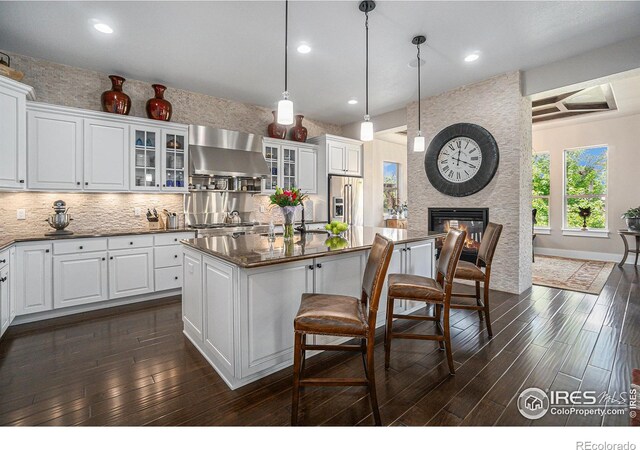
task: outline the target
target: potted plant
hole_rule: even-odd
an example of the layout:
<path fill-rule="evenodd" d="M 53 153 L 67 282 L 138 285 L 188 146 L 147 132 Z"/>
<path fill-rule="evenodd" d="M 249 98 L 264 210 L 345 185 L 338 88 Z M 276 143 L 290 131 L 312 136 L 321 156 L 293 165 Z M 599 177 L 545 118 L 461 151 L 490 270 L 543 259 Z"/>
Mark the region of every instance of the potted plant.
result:
<path fill-rule="evenodd" d="M 294 234 L 293 223 L 295 212 L 297 208 L 307 197 L 307 195 L 302 193 L 299 189 L 295 188 L 284 190 L 280 187 L 276 187 L 276 190 L 274 194 L 270 196 L 270 204 L 281 207 L 284 218 L 284 237 L 285 241 L 293 239 Z"/>
<path fill-rule="evenodd" d="M 636 208 L 630 208 L 620 217 L 626 220 L 627 227 L 629 231 L 640 231 L 640 206 Z"/>

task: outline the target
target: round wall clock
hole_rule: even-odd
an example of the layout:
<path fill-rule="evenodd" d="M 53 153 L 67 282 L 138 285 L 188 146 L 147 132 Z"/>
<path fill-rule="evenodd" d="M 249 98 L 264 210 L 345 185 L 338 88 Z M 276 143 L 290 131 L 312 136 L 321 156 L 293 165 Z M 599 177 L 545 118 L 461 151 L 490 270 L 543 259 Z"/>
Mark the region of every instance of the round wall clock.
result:
<path fill-rule="evenodd" d="M 447 127 L 439 132 L 431 142 L 425 156 L 425 170 L 430 183 L 439 191 L 447 195 L 459 197 L 471 195 L 481 190 L 490 183 L 496 172 L 499 162 L 499 152 L 497 144 L 492 135 L 484 128 L 475 124 L 459 123 Z"/>

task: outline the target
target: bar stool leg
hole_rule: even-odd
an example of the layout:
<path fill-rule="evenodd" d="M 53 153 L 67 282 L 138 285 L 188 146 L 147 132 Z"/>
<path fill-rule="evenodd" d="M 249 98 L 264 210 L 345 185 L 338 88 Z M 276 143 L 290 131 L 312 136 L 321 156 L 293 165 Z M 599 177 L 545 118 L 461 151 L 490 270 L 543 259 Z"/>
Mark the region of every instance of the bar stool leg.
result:
<path fill-rule="evenodd" d="M 301 351 L 301 363 L 300 372 L 300 376 L 301 378 L 304 372 L 306 360 L 306 342 L 307 344 L 306 334 L 302 334 Z"/>
<path fill-rule="evenodd" d="M 361 353 L 363 363 L 364 371 L 365 369 L 365 374 L 366 376 L 368 372 L 367 361 L 367 350 L 366 339 L 361 337 L 360 341 Z"/>
<path fill-rule="evenodd" d="M 636 244 L 636 252 L 634 266 L 637 266 L 638 262 L 638 259 L 640 251 L 640 236 L 635 236 Z"/>
<path fill-rule="evenodd" d="M 367 339 L 367 366 L 371 369 L 367 371 L 368 387 L 371 405 L 374 417 L 375 423 L 378 427 L 382 425 L 378 404 L 377 397 L 375 381 L 374 358 L 374 341 L 371 337 L 371 339 Z"/>
<path fill-rule="evenodd" d="M 299 387 L 301 363 L 302 355 L 301 351 L 303 334 L 299 333 L 295 333 L 294 342 L 294 354 L 293 381 L 292 404 L 291 426 L 296 426 L 298 423 L 298 414 L 299 398 L 300 394 Z"/>
<path fill-rule="evenodd" d="M 438 325 L 443 326 L 441 325 L 442 313 L 442 305 L 438 304 L 435 304 L 435 308 L 434 308 L 436 320 L 434 323 L 436 327 L 436 334 L 438 334 L 440 330 L 439 331 Z M 444 342 L 441 340 L 438 341 L 439 350 L 443 351 L 445 348 Z"/>
<path fill-rule="evenodd" d="M 392 337 L 393 317 L 394 304 L 395 300 L 393 297 L 388 297 L 387 304 L 386 318 L 385 331 L 385 369 L 389 369 L 390 353 L 390 349 Z"/>
<path fill-rule="evenodd" d="M 451 343 L 449 316 L 450 310 L 450 305 L 445 303 L 444 310 L 444 339 L 446 346 L 446 353 L 450 374 L 454 376 L 455 372 L 453 361 Z"/>
<path fill-rule="evenodd" d="M 489 338 L 493 337 L 492 329 L 491 324 L 489 305 L 490 303 L 489 299 L 490 297 L 489 285 L 485 280 L 484 285 L 484 308 L 486 324 Z"/>
<path fill-rule="evenodd" d="M 476 302 L 477 306 L 480 306 L 480 282 L 478 281 L 475 282 L 476 294 Z M 481 322 L 483 319 L 483 314 L 481 310 L 478 310 L 479 318 Z"/>

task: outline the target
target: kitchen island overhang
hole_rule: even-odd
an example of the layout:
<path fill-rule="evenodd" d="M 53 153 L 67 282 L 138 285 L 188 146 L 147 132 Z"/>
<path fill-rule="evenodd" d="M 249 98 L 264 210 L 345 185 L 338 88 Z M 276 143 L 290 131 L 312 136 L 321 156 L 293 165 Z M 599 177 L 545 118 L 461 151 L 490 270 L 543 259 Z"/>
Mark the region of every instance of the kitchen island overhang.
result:
<path fill-rule="evenodd" d="M 317 292 L 346 295 L 360 298 L 362 278 L 369 251 L 377 232 L 394 241 L 395 246 L 388 273 L 410 273 L 432 277 L 435 265 L 435 239 L 445 236 L 440 233 L 369 227 L 353 227 L 340 239 L 335 239 L 324 233 L 309 233 L 295 236 L 292 241 L 286 241 L 280 236 L 273 241 L 262 235 L 223 236 L 188 240 L 183 241 L 183 312 L 184 333 L 220 375 L 231 389 L 235 389 L 291 365 L 293 361 L 293 320 L 298 310 L 302 294 Z M 386 306 L 386 284 L 379 305 L 377 326 L 384 326 Z M 332 344 L 348 340 L 343 337 L 309 336 L 315 343 Z M 425 305 L 402 301 L 396 305 L 397 312 L 417 309 Z"/>

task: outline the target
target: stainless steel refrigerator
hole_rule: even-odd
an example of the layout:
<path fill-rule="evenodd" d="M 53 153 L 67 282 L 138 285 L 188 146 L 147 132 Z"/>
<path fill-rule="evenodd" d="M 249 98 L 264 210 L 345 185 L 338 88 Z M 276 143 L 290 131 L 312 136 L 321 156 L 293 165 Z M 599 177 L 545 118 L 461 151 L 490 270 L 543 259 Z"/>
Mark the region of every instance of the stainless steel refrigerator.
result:
<path fill-rule="evenodd" d="M 329 220 L 336 220 L 348 223 L 350 225 L 359 226 L 363 226 L 363 179 L 360 177 L 353 177 L 337 175 L 329 175 Z"/>

